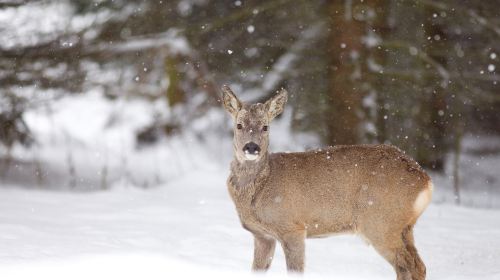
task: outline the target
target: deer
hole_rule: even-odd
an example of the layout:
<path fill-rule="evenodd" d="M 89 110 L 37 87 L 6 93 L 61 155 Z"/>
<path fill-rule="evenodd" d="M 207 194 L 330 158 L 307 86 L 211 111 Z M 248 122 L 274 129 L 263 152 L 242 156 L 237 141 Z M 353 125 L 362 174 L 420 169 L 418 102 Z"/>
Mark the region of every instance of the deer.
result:
<path fill-rule="evenodd" d="M 230 174 L 227 180 L 227 187 L 243 228 L 253 234 L 254 244 L 252 270 L 259 272 L 268 270 L 273 259 L 276 243 L 280 243 L 285 255 L 287 272 L 303 274 L 305 262 L 305 239 L 324 237 L 337 234 L 354 234 L 361 237 L 392 265 L 399 280 L 420 280 L 426 278 L 426 268 L 416 249 L 413 232 L 415 223 L 431 201 L 433 186 L 431 179 L 416 161 L 394 146 L 383 144 L 340 145 L 311 151 L 287 153 L 269 153 L 270 122 L 283 112 L 288 96 L 287 90 L 282 89 L 264 103 L 249 104 L 240 102 L 229 86 L 223 85 L 222 90 L 222 103 L 234 122 L 233 141 L 234 158 L 230 166 Z"/>

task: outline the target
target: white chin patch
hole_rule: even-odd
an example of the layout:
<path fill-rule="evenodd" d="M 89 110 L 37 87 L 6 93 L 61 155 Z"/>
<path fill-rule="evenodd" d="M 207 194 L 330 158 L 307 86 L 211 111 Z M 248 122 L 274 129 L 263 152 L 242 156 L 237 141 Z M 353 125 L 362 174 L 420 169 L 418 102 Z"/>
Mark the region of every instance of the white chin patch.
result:
<path fill-rule="evenodd" d="M 253 154 L 245 153 L 245 158 L 246 160 L 250 160 L 252 161 L 257 159 L 258 158 L 258 154 Z"/>

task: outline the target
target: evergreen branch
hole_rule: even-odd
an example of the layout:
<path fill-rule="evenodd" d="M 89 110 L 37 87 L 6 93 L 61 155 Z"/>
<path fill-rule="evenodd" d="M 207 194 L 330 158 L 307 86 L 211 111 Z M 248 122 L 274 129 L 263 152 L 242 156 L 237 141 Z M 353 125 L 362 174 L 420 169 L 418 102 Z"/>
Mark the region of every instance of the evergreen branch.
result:
<path fill-rule="evenodd" d="M 405 49 L 409 52 L 410 49 L 413 48 L 417 51 L 416 56 L 422 60 L 435 68 L 437 72 L 441 77 L 444 83 L 448 83 L 450 79 L 450 74 L 446 68 L 440 63 L 434 59 L 424 51 L 416 46 L 410 43 L 404 41 L 398 40 L 394 40 L 390 41 L 381 41 L 380 46 L 388 48 Z"/>
<path fill-rule="evenodd" d="M 260 14 L 262 12 L 274 9 L 289 2 L 292 2 L 292 0 L 275 0 L 273 1 L 267 1 L 260 5 L 243 9 L 240 11 L 232 13 L 228 16 L 222 17 L 206 27 L 201 33 L 204 34 L 222 27 L 226 25 L 243 19 L 253 14 L 253 10 L 258 10 Z"/>
<path fill-rule="evenodd" d="M 445 3 L 437 1 L 429 0 L 419 0 L 418 3 L 422 3 L 423 5 L 431 7 L 436 9 L 443 10 L 450 12 L 457 11 L 463 15 L 469 16 L 482 26 L 496 34 L 498 36 L 500 36 L 500 27 L 491 22 L 490 20 L 482 16 L 476 11 L 468 7 L 466 8 L 462 5 L 456 5 L 452 7 Z M 415 1 L 409 1 L 413 3 Z"/>

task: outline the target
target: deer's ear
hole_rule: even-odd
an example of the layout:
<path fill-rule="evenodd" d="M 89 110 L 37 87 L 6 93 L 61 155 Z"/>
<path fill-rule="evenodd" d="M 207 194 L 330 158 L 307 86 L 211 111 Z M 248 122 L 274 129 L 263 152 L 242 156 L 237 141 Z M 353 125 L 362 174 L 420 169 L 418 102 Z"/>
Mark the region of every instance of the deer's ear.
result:
<path fill-rule="evenodd" d="M 225 85 L 223 86 L 222 87 L 222 94 L 223 104 L 226 110 L 234 117 L 236 117 L 236 115 L 240 110 L 242 108 L 242 104 L 241 103 L 229 87 L 229 86 Z"/>
<path fill-rule="evenodd" d="M 287 91 L 284 89 L 282 89 L 278 91 L 278 92 L 275 96 L 268 100 L 265 104 L 268 111 L 268 116 L 270 120 L 274 119 L 277 116 L 283 112 L 285 105 L 287 101 L 288 95 Z"/>

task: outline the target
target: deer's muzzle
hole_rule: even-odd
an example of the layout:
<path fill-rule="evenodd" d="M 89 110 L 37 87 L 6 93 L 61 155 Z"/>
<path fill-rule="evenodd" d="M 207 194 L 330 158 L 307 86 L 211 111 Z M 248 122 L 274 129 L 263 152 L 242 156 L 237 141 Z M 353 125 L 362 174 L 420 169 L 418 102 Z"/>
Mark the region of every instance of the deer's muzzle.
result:
<path fill-rule="evenodd" d="M 257 159 L 260 153 L 261 149 L 257 144 L 253 142 L 248 142 L 250 143 L 245 144 L 243 148 L 243 151 L 247 160 L 253 160 Z"/>

